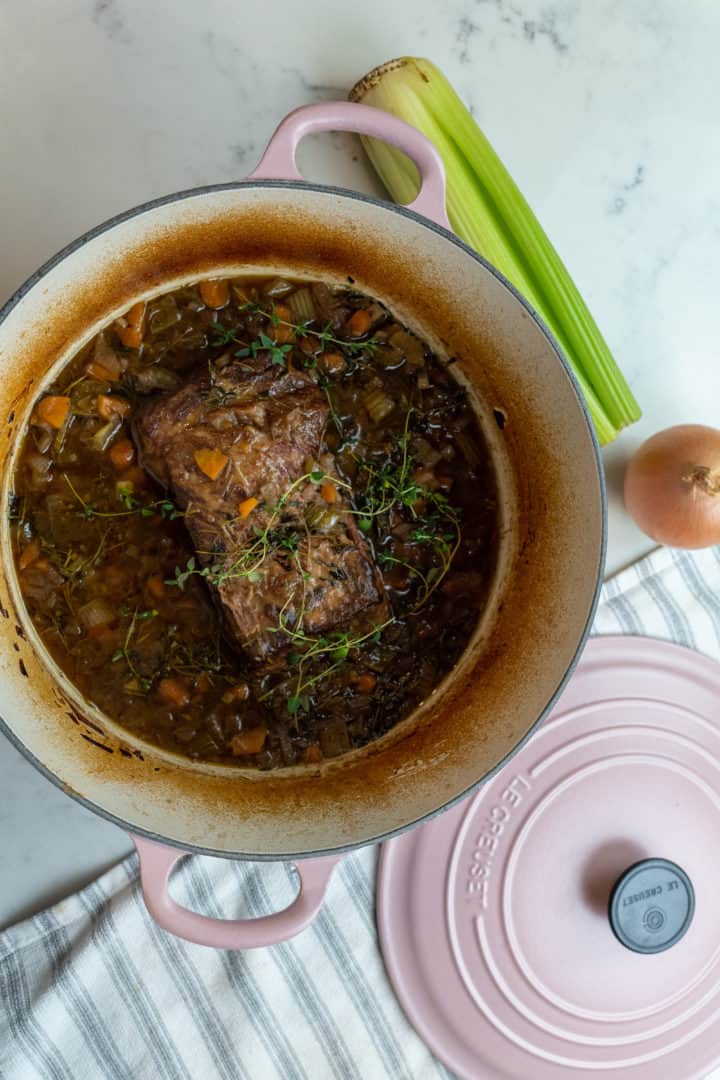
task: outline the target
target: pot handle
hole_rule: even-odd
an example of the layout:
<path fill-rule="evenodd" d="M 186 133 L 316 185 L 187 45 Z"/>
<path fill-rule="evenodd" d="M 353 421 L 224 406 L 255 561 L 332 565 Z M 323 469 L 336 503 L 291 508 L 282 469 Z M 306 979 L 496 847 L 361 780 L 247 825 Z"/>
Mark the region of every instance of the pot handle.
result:
<path fill-rule="evenodd" d="M 452 232 L 445 210 L 445 173 L 442 160 L 435 146 L 426 136 L 406 122 L 385 111 L 358 103 L 337 101 L 303 106 L 286 115 L 274 132 L 258 165 L 246 179 L 304 180 L 295 163 L 296 149 L 302 138 L 309 134 L 327 131 L 347 131 L 380 139 L 395 146 L 411 158 L 420 173 L 420 192 L 408 208 L 430 219 Z"/>
<path fill-rule="evenodd" d="M 140 878 L 144 901 L 151 916 L 160 927 L 173 935 L 198 944 L 216 948 L 244 950 L 276 944 L 295 936 L 308 926 L 321 908 L 334 867 L 342 856 L 330 856 L 305 860 L 295 865 L 300 881 L 300 891 L 291 904 L 283 910 L 270 915 L 248 919 L 231 920 L 211 918 L 182 907 L 169 896 L 168 883 L 171 871 L 187 852 L 136 836 L 132 836 L 140 861 Z"/>

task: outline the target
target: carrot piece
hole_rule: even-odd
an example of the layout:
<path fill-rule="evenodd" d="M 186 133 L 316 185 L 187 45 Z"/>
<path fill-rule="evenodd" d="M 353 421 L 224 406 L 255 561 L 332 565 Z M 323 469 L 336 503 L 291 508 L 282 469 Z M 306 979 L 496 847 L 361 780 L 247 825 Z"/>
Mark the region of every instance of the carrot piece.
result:
<path fill-rule="evenodd" d="M 232 754 L 236 756 L 241 756 L 255 754 L 262 750 L 267 737 L 267 727 L 261 726 L 236 734 L 230 741 L 229 746 Z"/>
<path fill-rule="evenodd" d="M 292 312 L 286 305 L 275 303 L 273 306 L 273 314 L 280 321 L 273 326 L 272 333 L 273 338 L 276 344 L 284 344 L 292 340 L 296 334 L 293 325 L 286 325 L 292 320 Z"/>
<path fill-rule="evenodd" d="M 333 482 L 327 479 L 325 479 L 321 485 L 320 492 L 326 503 L 331 504 L 335 502 L 337 498 L 337 490 Z"/>
<path fill-rule="evenodd" d="M 348 334 L 353 337 L 360 337 L 366 334 L 370 328 L 371 322 L 370 316 L 365 309 L 357 309 L 347 321 L 345 325 L 345 329 Z"/>
<path fill-rule="evenodd" d="M 209 448 L 203 448 L 194 452 L 194 459 L 199 469 L 212 480 L 215 480 L 223 470 L 228 461 L 228 456 L 220 451 Z"/>
<path fill-rule="evenodd" d="M 104 382 L 116 382 L 119 378 L 119 373 L 112 371 L 99 363 L 95 361 L 91 361 L 86 366 L 85 371 L 94 378 Z"/>
<path fill-rule="evenodd" d="M 357 677 L 356 684 L 358 691 L 362 693 L 371 693 L 375 688 L 377 684 L 377 678 L 372 672 L 365 672 Z"/>
<path fill-rule="evenodd" d="M 228 704 L 232 704 L 245 701 L 250 695 L 250 690 L 247 683 L 242 682 L 227 690 L 222 696 L 223 703 Z"/>
<path fill-rule="evenodd" d="M 343 373 L 346 368 L 346 362 L 344 356 L 338 352 L 322 352 L 317 359 L 318 366 L 323 373 L 329 375 L 338 375 Z"/>
<path fill-rule="evenodd" d="M 170 677 L 165 677 L 159 681 L 157 688 L 158 694 L 162 700 L 168 704 L 177 708 L 184 708 L 189 704 L 190 696 L 188 688 L 184 680 Z"/>
<path fill-rule="evenodd" d="M 119 477 L 120 482 L 124 485 L 130 485 L 130 493 L 133 493 L 137 488 L 141 488 L 146 486 L 147 477 L 144 471 L 138 466 L 132 465 L 128 468 L 123 470 Z"/>
<path fill-rule="evenodd" d="M 129 309 L 125 316 L 125 319 L 128 325 L 139 330 L 142 328 L 145 314 L 145 301 L 138 301 Z"/>
<path fill-rule="evenodd" d="M 115 442 L 108 451 L 108 455 L 114 468 L 119 469 L 124 469 L 131 465 L 135 459 L 135 447 L 129 438 L 124 438 Z"/>
<path fill-rule="evenodd" d="M 151 599 L 155 601 L 161 601 L 166 595 L 166 588 L 162 574 L 154 574 L 149 576 L 146 582 L 146 590 Z"/>
<path fill-rule="evenodd" d="M 39 539 L 35 538 L 22 550 L 18 559 L 18 566 L 21 571 L 25 569 L 36 561 L 40 554 L 40 543 Z"/>
<path fill-rule="evenodd" d="M 259 500 L 254 497 L 250 497 L 238 503 L 238 511 L 241 518 L 246 518 L 258 504 Z"/>
<path fill-rule="evenodd" d="M 197 694 L 202 694 L 206 693 L 210 690 L 212 683 L 207 673 L 202 672 L 194 678 L 194 688 Z"/>
<path fill-rule="evenodd" d="M 129 348 L 139 348 L 142 343 L 144 332 L 144 325 L 146 305 L 143 301 L 139 301 L 131 307 L 125 315 L 115 321 L 115 330 L 122 345 Z"/>
<path fill-rule="evenodd" d="M 48 424 L 51 427 L 58 430 L 62 428 L 68 416 L 70 405 L 70 398 L 67 396 L 55 396 L 51 395 L 45 397 L 37 404 L 35 412 L 36 417 L 40 422 Z"/>
<path fill-rule="evenodd" d="M 311 744 L 303 750 L 302 759 L 304 764 L 315 764 L 321 762 L 323 759 L 323 754 L 319 744 Z"/>
<path fill-rule="evenodd" d="M 211 279 L 201 282 L 199 291 L 203 302 L 208 308 L 219 309 L 225 307 L 228 302 L 230 291 L 228 281 L 223 279 Z"/>
<path fill-rule="evenodd" d="M 128 348 L 138 349 L 142 343 L 142 333 L 139 327 L 131 326 L 122 326 L 116 322 L 116 329 L 117 335 L 122 345 Z"/>
<path fill-rule="evenodd" d="M 108 625 L 103 623 L 94 625 L 89 627 L 86 634 L 87 638 L 97 641 L 106 647 L 115 643 L 116 638 L 116 634 Z"/>
<path fill-rule="evenodd" d="M 276 344 L 284 344 L 294 339 L 295 332 L 293 328 L 281 323 L 273 328 L 273 338 Z"/>
<path fill-rule="evenodd" d="M 32 565 L 34 569 L 44 571 L 49 570 L 51 565 L 49 560 L 46 556 L 42 556 L 37 558 Z"/>
<path fill-rule="evenodd" d="M 131 406 L 129 402 L 122 397 L 112 396 L 102 394 L 97 396 L 95 401 L 95 405 L 98 415 L 103 419 L 110 420 L 117 415 L 125 417 L 129 414 Z"/>

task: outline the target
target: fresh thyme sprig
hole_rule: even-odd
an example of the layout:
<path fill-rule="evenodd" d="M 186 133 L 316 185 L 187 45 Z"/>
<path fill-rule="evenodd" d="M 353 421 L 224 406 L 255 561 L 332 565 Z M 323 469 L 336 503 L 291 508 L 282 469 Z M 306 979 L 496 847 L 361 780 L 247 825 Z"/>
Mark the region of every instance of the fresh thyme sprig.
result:
<path fill-rule="evenodd" d="M 145 518 L 157 515 L 166 520 L 174 520 L 179 517 L 184 516 L 184 512 L 177 508 L 173 502 L 166 498 L 155 500 L 148 504 L 141 504 L 133 494 L 129 486 L 125 487 L 118 485 L 117 497 L 125 509 L 118 511 L 100 511 L 81 496 L 67 473 L 62 474 L 72 493 L 79 503 L 82 509 L 83 516 L 89 519 L 94 518 L 112 518 L 125 517 L 136 513 Z"/>
<path fill-rule="evenodd" d="M 111 526 L 107 526 L 104 530 L 97 545 L 92 552 L 84 554 L 70 546 L 65 549 L 53 548 L 48 549 L 48 557 L 51 563 L 64 579 L 65 583 L 73 586 L 79 582 L 83 577 L 100 559 L 106 546 L 111 530 Z"/>
<path fill-rule="evenodd" d="M 165 582 L 183 589 L 191 576 L 199 575 L 218 587 L 230 580 L 245 578 L 252 582 L 259 580 L 264 572 L 263 565 L 271 552 L 284 553 L 295 562 L 302 589 L 301 603 L 295 608 L 296 588 L 290 591 L 278 616 L 277 625 L 269 628 L 269 632 L 283 634 L 292 645 L 287 662 L 297 670 L 294 688 L 286 703 L 289 715 L 309 707 L 311 689 L 345 663 L 350 650 L 379 635 L 386 626 L 395 621 L 394 616 L 371 631 L 360 635 L 340 631 L 318 636 L 307 633 L 304 625 L 307 574 L 300 559 L 301 525 L 305 530 L 309 544 L 310 534 L 306 522 L 280 520 L 298 488 L 305 483 L 321 484 L 327 474 L 316 468 L 297 478 L 278 499 L 270 511 L 263 527 L 255 526 L 249 543 L 228 557 L 225 553 L 215 554 L 210 565 L 200 566 L 195 555 L 190 558 L 184 568 L 176 567 L 174 576 Z M 417 611 L 426 604 L 447 574 L 461 542 L 459 511 L 451 505 L 445 495 L 417 482 L 412 475 L 414 463 L 410 448 L 410 421 L 414 410 L 410 405 L 394 453 L 400 461 L 391 459 L 379 468 L 362 461 L 357 461 L 369 478 L 362 492 L 354 493 L 351 485 L 335 476 L 331 477 L 333 483 L 346 489 L 355 498 L 356 506 L 347 508 L 346 512 L 356 515 L 360 529 L 366 532 L 377 526 L 380 519 L 397 507 L 409 512 L 416 524 L 410 539 L 417 544 L 427 546 L 436 565 L 421 569 L 381 549 L 378 561 L 405 566 L 420 586 L 413 610 Z M 323 658 L 329 660 L 327 667 L 308 675 L 308 665 Z M 276 692 L 273 687 L 259 700 L 264 700 Z"/>
<path fill-rule="evenodd" d="M 140 610 L 136 607 L 131 611 L 123 606 L 120 610 L 121 615 L 130 616 L 130 620 L 124 641 L 123 646 L 115 651 L 111 658 L 111 662 L 115 663 L 124 660 L 135 682 L 139 691 L 145 693 L 151 688 L 152 680 L 140 675 L 134 664 L 130 647 L 133 636 L 138 622 L 144 621 L 155 617 L 159 613 L 154 609 Z"/>
<path fill-rule="evenodd" d="M 339 669 L 346 661 L 351 650 L 369 641 L 378 642 L 384 629 L 396 621 L 394 615 L 367 632 L 354 636 L 351 632 L 334 631 L 329 634 L 315 637 L 307 634 L 302 630 L 289 625 L 281 612 L 279 624 L 275 631 L 285 633 L 296 648 L 288 654 L 288 662 L 297 672 L 293 694 L 287 700 L 287 710 L 289 715 L 293 715 L 299 711 L 308 709 L 310 705 L 308 691 L 315 685 Z M 312 661 L 325 656 L 332 662 L 328 666 L 311 676 L 305 677 L 306 666 Z M 263 701 L 272 696 L 276 688 L 271 688 L 258 700 Z"/>
<path fill-rule="evenodd" d="M 235 356 L 241 358 L 251 356 L 255 357 L 261 350 L 267 350 L 270 354 L 271 363 L 277 365 L 282 366 L 286 366 L 286 356 L 291 350 L 293 346 L 289 343 L 277 344 L 263 332 L 260 332 L 257 338 L 247 346 L 241 348 L 234 353 Z"/>
<path fill-rule="evenodd" d="M 377 558 L 396 564 L 402 564 L 422 586 L 415 605 L 415 611 L 424 606 L 445 577 L 460 546 L 462 537 L 459 509 L 452 506 L 445 495 L 420 483 L 413 478 L 414 461 L 410 449 L 410 420 L 414 410 L 411 404 L 407 411 L 402 432 L 398 440 L 395 455 L 399 452 L 400 462 L 389 460 L 379 468 L 358 459 L 359 468 L 368 474 L 366 486 L 356 497 L 359 529 L 368 534 L 381 517 L 397 507 L 404 508 L 417 523 L 410 538 L 415 543 L 429 546 L 438 563 L 425 572 L 408 562 L 380 551 Z"/>
<path fill-rule="evenodd" d="M 229 580 L 246 578 L 252 582 L 260 580 L 263 564 L 273 550 L 297 551 L 300 540 L 298 529 L 299 522 L 281 522 L 281 516 L 290 504 L 291 497 L 303 483 L 321 484 L 326 478 L 326 473 L 318 468 L 302 474 L 279 496 L 264 525 L 254 527 L 250 542 L 226 558 L 223 553 L 197 552 L 214 558 L 211 564 L 201 567 L 194 556 L 189 559 L 184 568 L 175 567 L 174 576 L 166 580 L 166 584 L 178 586 L 182 590 L 190 576 L 197 575 L 207 579 L 218 588 Z M 351 485 L 333 475 L 332 483 L 351 491 Z"/>
<path fill-rule="evenodd" d="M 346 352 L 350 357 L 355 358 L 361 355 L 373 355 L 380 343 L 376 338 L 372 337 L 357 341 L 340 338 L 332 333 L 332 324 L 328 322 L 319 328 L 313 325 L 315 320 L 295 322 L 281 318 L 276 311 L 264 309 L 258 302 L 248 302 L 240 306 L 239 311 L 250 311 L 266 318 L 272 327 L 283 326 L 292 330 L 297 341 L 309 336 L 316 340 L 320 351 L 332 346 Z M 285 364 L 287 354 L 293 349 L 293 344 L 288 342 L 278 344 L 264 332 L 260 332 L 257 338 L 249 343 L 236 336 L 238 328 L 229 328 L 216 324 L 212 328 L 216 336 L 210 343 L 216 347 L 223 347 L 235 343 L 242 347 L 233 354 L 238 357 L 256 356 L 261 350 L 269 350 L 273 364 Z"/>
<path fill-rule="evenodd" d="M 379 565 L 395 565 L 404 567 L 420 584 L 420 591 L 412 610 L 418 611 L 425 605 L 447 575 L 461 543 L 462 536 L 458 509 L 450 506 L 438 493 L 428 492 L 437 502 L 434 512 L 424 518 L 421 525 L 412 532 L 409 539 L 418 544 L 427 545 L 438 562 L 425 571 L 406 560 L 401 559 L 381 549 L 377 555 Z"/>

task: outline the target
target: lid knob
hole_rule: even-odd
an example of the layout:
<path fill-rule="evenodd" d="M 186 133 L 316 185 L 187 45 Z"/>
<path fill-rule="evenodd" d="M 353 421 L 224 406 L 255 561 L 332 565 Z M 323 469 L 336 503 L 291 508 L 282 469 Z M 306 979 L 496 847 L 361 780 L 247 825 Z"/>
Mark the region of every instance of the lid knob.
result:
<path fill-rule="evenodd" d="M 613 887 L 609 902 L 609 917 L 611 928 L 620 942 L 633 951 L 647 954 L 660 952 L 672 947 L 684 936 L 693 918 L 695 903 L 694 889 L 688 875 L 674 862 L 661 858 L 649 858 L 633 864 L 622 874 Z"/>

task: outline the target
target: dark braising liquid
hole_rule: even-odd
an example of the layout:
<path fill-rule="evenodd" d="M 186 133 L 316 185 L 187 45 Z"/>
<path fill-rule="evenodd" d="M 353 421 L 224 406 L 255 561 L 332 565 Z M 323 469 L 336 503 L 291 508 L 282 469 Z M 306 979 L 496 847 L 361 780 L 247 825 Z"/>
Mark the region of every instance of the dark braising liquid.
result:
<path fill-rule="evenodd" d="M 209 280 L 135 306 L 70 362 L 35 408 L 16 471 L 11 514 L 20 584 L 30 614 L 51 655 L 83 694 L 131 733 L 190 758 L 271 768 L 331 758 L 382 735 L 423 701 L 459 659 L 484 607 L 497 556 L 497 496 L 490 458 L 466 394 L 446 364 L 378 302 L 349 288 L 274 279 Z M 261 389 L 275 377 L 297 382 L 322 410 L 318 449 L 296 469 L 243 489 L 240 451 L 258 435 L 272 389 Z M 162 483 L 146 467 L 138 417 L 153 402 L 169 401 L 202 371 L 188 427 L 195 442 L 186 486 Z M 333 551 L 326 576 L 342 601 L 345 556 L 363 560 L 377 603 L 362 615 L 311 630 L 311 613 L 324 600 L 311 553 Z M 229 632 L 228 595 L 239 612 L 260 620 L 271 659 L 262 663 Z M 196 543 L 200 491 L 216 500 L 203 535 L 216 526 L 218 538 L 201 551 Z M 242 395 L 242 364 L 265 380 L 251 404 Z M 218 432 L 197 449 L 200 430 Z M 229 391 L 222 376 L 233 370 L 235 382 Z M 266 588 L 271 572 L 277 597 Z"/>

